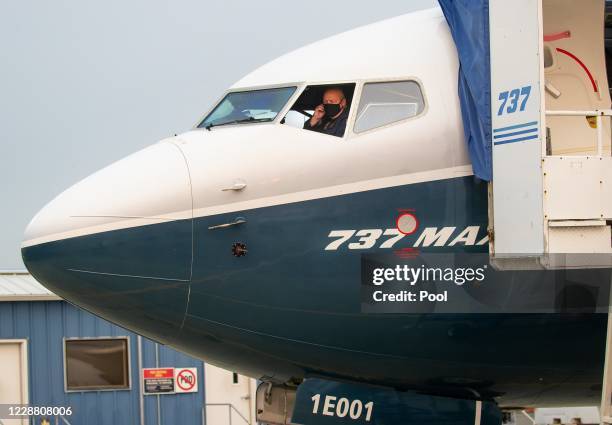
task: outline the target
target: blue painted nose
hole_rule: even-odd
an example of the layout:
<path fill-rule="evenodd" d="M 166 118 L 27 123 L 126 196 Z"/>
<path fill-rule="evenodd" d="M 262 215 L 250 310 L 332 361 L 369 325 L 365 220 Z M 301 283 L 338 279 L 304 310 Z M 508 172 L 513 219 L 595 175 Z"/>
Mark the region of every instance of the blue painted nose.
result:
<path fill-rule="evenodd" d="M 61 297 L 109 320 L 147 335 L 171 339 L 182 324 L 187 306 L 192 256 L 191 190 L 188 170 L 180 148 L 171 142 L 161 142 L 122 160 L 85 179 L 60 195 L 38 213 L 27 228 L 21 255 L 27 268 L 38 281 Z"/>

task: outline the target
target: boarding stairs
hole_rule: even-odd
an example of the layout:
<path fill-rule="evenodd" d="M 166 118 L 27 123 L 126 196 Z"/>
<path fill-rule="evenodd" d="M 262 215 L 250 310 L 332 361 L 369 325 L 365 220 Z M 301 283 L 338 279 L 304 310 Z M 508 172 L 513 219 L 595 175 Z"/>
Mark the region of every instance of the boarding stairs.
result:
<path fill-rule="evenodd" d="M 499 0 L 490 0 L 491 107 L 492 129 L 491 141 L 493 178 L 489 188 L 489 247 L 493 265 L 500 269 L 559 269 L 612 267 L 612 205 L 611 106 L 606 73 L 606 55 L 604 49 L 604 2 L 590 1 L 519 0 L 520 4 Z M 580 13 L 582 19 L 572 19 Z"/>
<path fill-rule="evenodd" d="M 604 0 L 562 0 L 489 0 L 489 30 L 490 42 L 492 134 L 491 139 L 493 179 L 489 186 L 489 247 L 493 266 L 503 270 L 514 269 L 561 269 L 612 268 L 612 133 L 609 64 L 605 49 L 605 22 L 609 23 Z M 607 336 L 600 411 L 602 423 L 612 425 L 612 299 L 609 305 Z"/>

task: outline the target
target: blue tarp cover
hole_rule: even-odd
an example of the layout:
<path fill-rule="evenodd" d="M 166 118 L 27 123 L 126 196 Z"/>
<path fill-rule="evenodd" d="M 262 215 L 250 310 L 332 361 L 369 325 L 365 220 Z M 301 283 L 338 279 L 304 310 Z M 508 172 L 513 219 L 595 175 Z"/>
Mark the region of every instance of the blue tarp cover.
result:
<path fill-rule="evenodd" d="M 491 87 L 490 78 L 489 11 L 489 0 L 439 0 L 442 9 L 451 31 L 458 53 L 460 63 L 458 85 L 458 93 L 460 101 L 466 141 L 474 173 L 478 177 L 488 182 L 492 179 L 491 113 L 490 96 Z"/>

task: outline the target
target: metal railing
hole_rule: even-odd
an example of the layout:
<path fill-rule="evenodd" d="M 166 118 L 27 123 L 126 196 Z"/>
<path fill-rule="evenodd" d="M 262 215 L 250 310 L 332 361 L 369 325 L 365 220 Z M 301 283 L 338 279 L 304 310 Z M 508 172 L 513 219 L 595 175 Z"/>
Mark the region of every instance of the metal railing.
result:
<path fill-rule="evenodd" d="M 597 156 L 599 157 L 603 156 L 603 134 L 602 117 L 607 116 L 609 117 L 612 116 L 612 109 L 604 109 L 600 110 L 546 110 L 546 116 L 574 116 L 595 117 L 596 121 L 597 139 Z"/>
<path fill-rule="evenodd" d="M 246 418 L 235 408 L 233 404 L 229 403 L 206 403 L 202 409 L 202 423 L 206 423 L 206 410 L 209 406 L 212 407 L 217 407 L 224 406 L 228 408 L 229 425 L 232 425 L 232 410 L 243 420 L 245 424 L 250 425 L 250 421 Z M 219 425 L 217 424 L 209 424 L 212 425 Z"/>

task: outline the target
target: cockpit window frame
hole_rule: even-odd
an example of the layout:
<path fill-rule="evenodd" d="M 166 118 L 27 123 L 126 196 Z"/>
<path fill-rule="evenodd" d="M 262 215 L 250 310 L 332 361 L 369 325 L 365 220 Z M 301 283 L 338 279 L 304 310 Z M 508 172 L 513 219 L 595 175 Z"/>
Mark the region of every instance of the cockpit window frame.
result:
<path fill-rule="evenodd" d="M 429 98 L 422 80 L 414 75 L 409 76 L 363 79 L 327 80 L 287 82 L 275 84 L 227 88 L 217 100 L 193 125 L 192 130 L 207 130 L 198 126 L 225 98 L 229 93 L 291 87 L 296 87 L 294 92 L 272 121 L 256 122 L 248 125 L 281 125 L 280 122 L 286 115 L 308 86 L 314 86 L 351 84 L 355 85 L 346 128 L 343 137 L 331 136 L 330 140 L 340 141 L 367 136 L 373 132 L 379 131 L 414 120 L 419 119 L 427 115 L 429 111 Z M 358 108 L 364 85 L 371 83 L 383 83 L 402 82 L 411 81 L 418 85 L 422 95 L 424 104 L 423 110 L 417 115 L 387 124 L 358 133 L 354 132 L 354 127 Z M 219 128 L 240 126 L 244 124 L 227 124 Z"/>
<path fill-rule="evenodd" d="M 340 141 L 346 139 L 349 133 L 348 128 L 354 113 L 355 105 L 356 104 L 355 100 L 358 94 L 359 86 L 359 80 L 354 79 L 352 80 L 323 80 L 302 82 L 303 86 L 299 90 L 296 97 L 290 101 L 285 110 L 279 113 L 279 116 L 282 112 L 284 118 L 299 98 L 308 87 L 316 87 L 327 86 L 331 87 L 347 85 L 354 85 L 351 101 L 349 105 L 349 113 L 345 130 L 342 136 L 330 135 L 318 133 L 325 136 L 330 136 L 333 140 Z"/>
<path fill-rule="evenodd" d="M 427 94 L 423 83 L 421 79 L 415 76 L 403 76 L 401 77 L 378 78 L 372 79 L 362 79 L 358 80 L 353 99 L 353 107 L 350 114 L 345 133 L 345 138 L 349 134 L 349 138 L 355 138 L 362 137 L 376 131 L 380 131 L 393 126 L 402 124 L 425 116 L 429 111 L 429 103 Z M 364 85 L 372 83 L 393 83 L 395 82 L 413 82 L 417 84 L 420 90 L 424 104 L 423 109 L 419 114 L 396 121 L 377 127 L 356 133 L 354 129 L 357 114 L 357 110 L 361 101 Z"/>
<path fill-rule="evenodd" d="M 228 94 L 237 92 L 256 91 L 280 88 L 291 88 L 296 87 L 293 93 L 289 98 L 286 103 L 277 114 L 274 120 L 269 121 L 248 123 L 249 125 L 262 124 L 260 125 L 271 124 L 277 124 L 284 116 L 289 107 L 294 103 L 305 87 L 304 82 L 297 82 L 295 83 L 287 83 L 268 85 L 263 85 L 243 87 L 236 87 L 228 89 L 222 93 L 222 94 L 212 106 L 196 121 L 192 127 L 192 130 L 206 130 L 206 127 L 199 127 L 200 124 L 221 104 Z M 223 128 L 228 127 L 243 126 L 243 124 L 228 124 L 219 127 Z"/>

